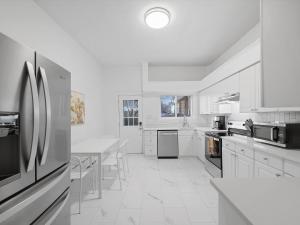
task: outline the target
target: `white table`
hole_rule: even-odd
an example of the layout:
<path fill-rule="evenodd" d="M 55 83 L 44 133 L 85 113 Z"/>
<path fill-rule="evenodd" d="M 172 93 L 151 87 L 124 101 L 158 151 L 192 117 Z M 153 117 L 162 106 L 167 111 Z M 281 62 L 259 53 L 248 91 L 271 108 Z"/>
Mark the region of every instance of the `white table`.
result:
<path fill-rule="evenodd" d="M 101 162 L 103 153 L 111 151 L 119 147 L 119 139 L 117 138 L 95 138 L 91 139 L 88 139 L 72 146 L 71 151 L 72 154 L 88 156 L 96 156 L 98 159 L 98 172 L 97 176 L 98 180 L 98 190 L 99 198 L 103 197 L 102 196 L 102 183 L 101 185 L 102 174 L 101 170 L 102 170 Z"/>

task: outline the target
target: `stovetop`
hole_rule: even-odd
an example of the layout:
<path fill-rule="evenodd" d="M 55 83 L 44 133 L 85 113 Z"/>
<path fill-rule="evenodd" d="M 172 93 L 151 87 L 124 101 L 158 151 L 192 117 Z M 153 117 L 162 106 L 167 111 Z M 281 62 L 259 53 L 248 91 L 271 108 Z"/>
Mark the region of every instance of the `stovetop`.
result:
<path fill-rule="evenodd" d="M 228 136 L 229 135 L 228 132 L 224 132 L 212 131 L 208 131 L 210 132 L 206 132 L 204 133 L 208 136 L 217 137 L 218 138 L 224 136 Z"/>

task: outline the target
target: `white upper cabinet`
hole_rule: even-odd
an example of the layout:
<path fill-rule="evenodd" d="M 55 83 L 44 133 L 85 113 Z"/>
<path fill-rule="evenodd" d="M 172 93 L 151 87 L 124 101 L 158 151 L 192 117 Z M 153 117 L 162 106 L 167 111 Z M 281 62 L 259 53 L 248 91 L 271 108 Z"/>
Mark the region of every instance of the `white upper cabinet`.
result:
<path fill-rule="evenodd" d="M 239 90 L 239 78 L 238 74 L 234 74 L 236 75 L 231 76 L 220 82 L 203 91 L 199 94 L 199 105 L 200 109 L 199 110 L 200 114 L 228 114 L 232 113 L 232 108 L 230 104 L 226 103 L 217 103 L 220 97 L 238 92 Z"/>
<path fill-rule="evenodd" d="M 205 95 L 202 95 L 202 93 L 199 97 L 199 105 L 200 109 L 199 110 L 200 114 L 210 114 L 209 100 L 209 96 Z"/>
<path fill-rule="evenodd" d="M 300 100 L 299 102 L 300 90 L 299 86 L 300 82 L 300 27 L 299 23 L 300 19 L 300 0 L 262 0 L 261 17 L 262 32 L 261 36 L 262 48 L 262 64 L 263 74 L 262 79 L 263 89 L 263 107 L 271 108 L 292 107 L 300 107 Z"/>
<path fill-rule="evenodd" d="M 240 112 L 253 112 L 258 111 L 261 106 L 261 72 L 260 63 L 258 63 L 240 72 L 239 77 L 240 99 Z"/>

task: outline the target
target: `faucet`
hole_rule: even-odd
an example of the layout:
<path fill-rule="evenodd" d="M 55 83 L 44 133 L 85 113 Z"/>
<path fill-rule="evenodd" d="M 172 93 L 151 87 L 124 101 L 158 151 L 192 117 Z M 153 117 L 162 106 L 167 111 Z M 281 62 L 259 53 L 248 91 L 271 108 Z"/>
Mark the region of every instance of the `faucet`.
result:
<path fill-rule="evenodd" d="M 189 124 L 186 116 L 184 115 L 183 121 L 183 125 L 181 126 L 185 127 L 189 127 Z"/>

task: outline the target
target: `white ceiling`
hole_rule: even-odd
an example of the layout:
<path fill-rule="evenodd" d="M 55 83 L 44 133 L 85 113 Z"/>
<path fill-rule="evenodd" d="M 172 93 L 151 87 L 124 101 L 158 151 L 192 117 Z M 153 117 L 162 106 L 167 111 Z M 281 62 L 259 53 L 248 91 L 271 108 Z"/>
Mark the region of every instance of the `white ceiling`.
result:
<path fill-rule="evenodd" d="M 39 6 L 43 9 L 64 29 L 69 33 L 104 65 L 128 64 L 132 65 L 145 61 L 160 65 L 207 65 L 212 62 L 258 22 L 259 18 L 259 0 L 158 0 L 154 1 L 148 0 L 35 0 Z M 148 9 L 155 6 L 166 7 L 171 13 L 171 22 L 166 28 L 159 30 L 154 30 L 147 27 L 144 22 L 143 13 Z"/>

